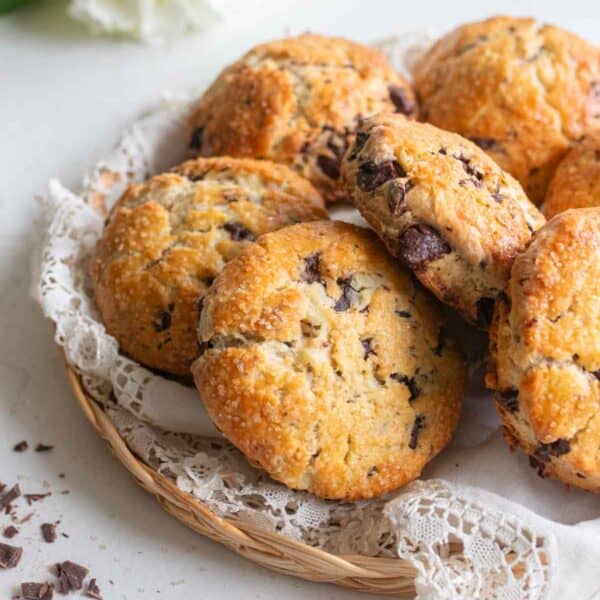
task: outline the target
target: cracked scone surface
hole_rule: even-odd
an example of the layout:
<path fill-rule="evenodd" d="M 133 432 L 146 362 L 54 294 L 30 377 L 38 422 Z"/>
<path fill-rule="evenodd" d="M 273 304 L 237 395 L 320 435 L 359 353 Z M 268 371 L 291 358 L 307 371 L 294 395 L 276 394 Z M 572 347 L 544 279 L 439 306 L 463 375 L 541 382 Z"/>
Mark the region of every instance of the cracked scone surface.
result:
<path fill-rule="evenodd" d="M 539 205 L 543 200 L 547 185 L 557 164 L 568 149 L 589 130 L 600 125 L 600 49 L 564 30 L 526 18 L 493 17 L 487 20 L 463 25 L 440 39 L 417 65 L 414 76 L 423 119 L 445 129 L 459 133 L 479 144 L 500 165 L 520 181 L 531 200 Z"/>
<path fill-rule="evenodd" d="M 203 352 L 192 368 L 194 379 L 214 424 L 254 463 L 291 488 L 307 490 L 326 498 L 353 499 L 375 497 L 415 479 L 428 461 L 448 443 L 458 421 L 465 382 L 465 364 L 452 339 L 447 334 L 435 301 L 390 257 L 371 231 L 339 222 L 318 222 L 296 225 L 265 235 L 224 268 L 204 302 L 198 331 Z"/>
<path fill-rule="evenodd" d="M 257 46 L 223 72 L 201 98 L 190 119 L 190 148 L 201 155 L 224 155 L 264 158 L 287 164 L 312 181 L 328 201 L 342 199 L 344 195 L 339 179 L 340 161 L 359 122 L 364 117 L 382 111 L 398 111 L 409 116 L 416 116 L 417 108 L 413 90 L 377 50 L 344 39 L 313 35 L 303 35 Z"/>
<path fill-rule="evenodd" d="M 378 115 L 364 122 L 344 160 L 343 175 L 357 208 L 382 239 L 390 252 L 411 269 L 425 286 L 441 300 L 459 311 L 469 321 L 484 329 L 489 326 L 494 300 L 506 285 L 514 257 L 526 248 L 533 231 L 544 223 L 544 217 L 527 198 L 518 182 L 496 165 L 493 160 L 474 144 L 458 135 L 441 130 L 431 125 L 407 120 L 398 115 Z"/>
<path fill-rule="evenodd" d="M 121 349 L 137 361 L 154 368 L 177 375 L 189 375 L 190 364 L 198 354 L 197 337 L 198 303 L 224 265 L 261 234 L 301 221 L 327 218 L 323 200 L 310 183 L 283 165 L 246 159 L 214 158 L 189 161 L 170 172 L 154 176 L 144 183 L 130 186 L 111 211 L 91 264 L 91 276 L 96 302 L 108 332 L 118 340 Z"/>
<path fill-rule="evenodd" d="M 548 219 L 570 208 L 582 208 L 600 206 L 600 131 L 587 136 L 583 141 L 568 152 L 557 168 L 550 183 L 542 209 Z"/>
<path fill-rule="evenodd" d="M 496 390 L 496 405 L 503 422 L 505 436 L 510 445 L 521 447 L 530 457 L 531 465 L 543 476 L 551 476 L 573 485 L 600 493 L 600 457 L 598 442 L 600 427 L 600 208 L 571 209 L 555 217 L 536 234 L 528 250 L 516 259 L 506 297 L 498 301 L 490 334 L 491 370 L 488 376 L 488 385 Z"/>

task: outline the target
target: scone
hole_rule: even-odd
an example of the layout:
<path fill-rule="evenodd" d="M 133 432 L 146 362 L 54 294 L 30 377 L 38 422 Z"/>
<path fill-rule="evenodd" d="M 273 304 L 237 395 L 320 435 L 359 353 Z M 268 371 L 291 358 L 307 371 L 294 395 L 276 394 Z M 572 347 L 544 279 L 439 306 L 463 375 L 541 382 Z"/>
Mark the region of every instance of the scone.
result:
<path fill-rule="evenodd" d="M 570 209 L 555 217 L 536 234 L 528 250 L 515 260 L 506 297 L 498 302 L 490 335 L 492 365 L 487 384 L 496 389 L 496 405 L 504 426 L 505 437 L 511 445 L 521 447 L 530 457 L 531 465 L 543 476 L 547 475 L 589 490 L 600 492 L 600 455 L 597 448 L 600 431 L 600 208 Z"/>
<path fill-rule="evenodd" d="M 302 35 L 257 46 L 223 72 L 201 98 L 190 120 L 190 149 L 201 155 L 226 155 L 269 159 L 289 165 L 312 182 L 328 201 L 343 199 L 343 187 L 339 184 L 340 162 L 358 124 L 363 117 L 382 111 L 397 111 L 412 117 L 416 116 L 417 110 L 414 94 L 408 83 L 394 71 L 383 55 L 374 49 L 344 39 L 313 35 Z"/>
<path fill-rule="evenodd" d="M 514 257 L 526 248 L 532 233 L 544 223 L 544 218 L 527 198 L 518 182 L 502 170 L 477 146 L 458 135 L 438 129 L 431 125 L 410 121 L 398 115 L 378 115 L 365 122 L 343 162 L 344 177 L 358 209 L 384 242 L 390 252 L 412 270 L 422 283 L 442 301 L 458 310 L 468 321 L 485 330 L 489 325 L 495 299 L 506 285 Z"/>
<path fill-rule="evenodd" d="M 549 181 L 555 168 L 568 149 L 590 129 L 600 124 L 600 49 L 567 31 L 526 18 L 494 17 L 483 21 L 463 25 L 440 39 L 416 66 L 414 77 L 423 119 L 445 129 L 456 132 L 471 139 L 492 156 L 497 163 L 520 181 L 531 200 L 538 204 L 542 202 Z"/>
<path fill-rule="evenodd" d="M 310 183 L 283 165 L 246 159 L 212 158 L 186 162 L 169 173 L 154 176 L 144 183 L 131 186 L 110 212 L 103 236 L 97 246 L 91 265 L 91 277 L 96 301 L 107 331 L 117 339 L 121 349 L 140 363 L 176 375 L 189 375 L 190 364 L 198 354 L 196 330 L 200 300 L 224 265 L 261 234 L 296 222 L 326 218 L 323 200 Z"/>
<path fill-rule="evenodd" d="M 296 225 L 265 235 L 226 266 L 205 298 L 198 331 L 202 353 L 192 368 L 196 385 L 214 423 L 251 461 L 288 486 L 331 499 L 369 498 L 388 492 L 416 478 L 427 462 L 447 444 L 457 424 L 465 382 L 465 363 L 448 334 L 433 299 L 390 257 L 372 232 L 347 223 L 323 221 Z"/>
<path fill-rule="evenodd" d="M 582 208 L 600 206 L 600 131 L 588 136 L 578 145 L 569 151 L 558 167 L 550 183 L 542 209 L 546 217 L 550 218 L 570 208 Z"/>

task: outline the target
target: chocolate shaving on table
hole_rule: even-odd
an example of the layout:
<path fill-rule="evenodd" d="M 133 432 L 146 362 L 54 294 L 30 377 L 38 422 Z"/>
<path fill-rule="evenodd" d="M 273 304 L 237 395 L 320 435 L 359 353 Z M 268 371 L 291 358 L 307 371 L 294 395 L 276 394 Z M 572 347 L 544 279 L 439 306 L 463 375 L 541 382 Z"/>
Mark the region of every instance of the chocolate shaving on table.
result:
<path fill-rule="evenodd" d="M 40 501 L 51 495 L 51 492 L 47 492 L 49 493 L 25 494 L 24 493 L 24 497 L 29 505 L 30 505 L 34 502 Z"/>
<path fill-rule="evenodd" d="M 9 508 L 12 502 L 20 496 L 21 494 L 20 488 L 18 484 L 16 484 L 7 492 L 0 498 L 0 512 L 5 509 Z"/>
<path fill-rule="evenodd" d="M 93 598 L 97 600 L 103 600 L 100 589 L 97 584 L 95 578 L 92 578 L 87 588 L 86 592 L 86 596 Z"/>
<path fill-rule="evenodd" d="M 31 512 L 24 517 L 17 521 L 19 524 L 23 524 L 27 522 L 34 516 L 35 512 Z"/>
<path fill-rule="evenodd" d="M 56 565 L 58 580 L 58 590 L 62 593 L 67 593 L 72 590 L 81 590 L 83 586 L 83 582 L 88 573 L 88 569 L 71 561 L 66 561 Z"/>
<path fill-rule="evenodd" d="M 21 588 L 23 600 L 51 600 L 53 597 L 53 585 L 48 582 L 42 583 L 26 582 L 21 584 Z"/>
<path fill-rule="evenodd" d="M 16 536 L 19 532 L 19 530 L 15 527 L 11 525 L 4 529 L 3 534 L 5 538 L 11 539 Z"/>
<path fill-rule="evenodd" d="M 0 568 L 7 568 L 5 569 L 13 568 L 17 566 L 22 556 L 23 551 L 21 547 L 17 547 L 6 544 L 0 543 Z"/>
<path fill-rule="evenodd" d="M 18 452 L 23 452 L 27 450 L 29 446 L 27 441 L 26 440 L 22 440 L 13 446 L 13 451 Z"/>
<path fill-rule="evenodd" d="M 53 543 L 57 539 L 56 526 L 51 523 L 43 523 L 41 526 L 41 530 L 43 538 L 47 543 Z"/>
<path fill-rule="evenodd" d="M 53 450 L 54 446 L 50 445 L 46 445 L 41 443 L 38 443 L 35 448 L 36 453 L 37 452 L 45 452 Z"/>

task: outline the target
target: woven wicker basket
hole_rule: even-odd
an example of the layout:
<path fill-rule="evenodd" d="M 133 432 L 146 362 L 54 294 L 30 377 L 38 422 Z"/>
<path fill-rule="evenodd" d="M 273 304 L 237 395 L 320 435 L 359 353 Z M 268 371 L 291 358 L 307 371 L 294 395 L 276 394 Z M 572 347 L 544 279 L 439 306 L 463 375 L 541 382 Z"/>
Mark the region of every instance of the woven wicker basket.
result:
<path fill-rule="evenodd" d="M 414 585 L 415 569 L 408 562 L 398 559 L 369 557 L 357 555 L 340 556 L 331 554 L 277 534 L 268 532 L 234 518 L 221 518 L 191 496 L 178 489 L 173 482 L 151 468 L 134 455 L 119 435 L 113 424 L 101 408 L 85 391 L 77 374 L 67 366 L 68 378 L 79 404 L 87 418 L 109 446 L 118 459 L 128 470 L 145 490 L 154 495 L 161 507 L 193 530 L 222 544 L 248 559 L 269 569 L 312 581 L 327 582 L 356 590 L 399 597 L 413 597 L 415 593 Z"/>

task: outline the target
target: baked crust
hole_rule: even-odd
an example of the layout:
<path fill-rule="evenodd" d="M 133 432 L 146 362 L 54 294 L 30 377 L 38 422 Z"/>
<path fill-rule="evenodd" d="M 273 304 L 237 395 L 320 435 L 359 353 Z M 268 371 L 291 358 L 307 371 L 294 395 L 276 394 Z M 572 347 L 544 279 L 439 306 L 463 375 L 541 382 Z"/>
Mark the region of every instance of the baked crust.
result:
<path fill-rule="evenodd" d="M 95 299 L 107 331 L 117 339 L 121 349 L 142 364 L 176 375 L 189 375 L 189 366 L 198 353 L 196 332 L 199 300 L 206 292 L 223 265 L 261 234 L 300 221 L 327 218 L 323 200 L 310 183 L 283 165 L 247 159 L 211 158 L 186 162 L 170 172 L 155 176 L 143 183 L 130 186 L 112 210 L 92 260 L 90 270 Z"/>
<path fill-rule="evenodd" d="M 201 98 L 190 119 L 190 148 L 200 155 L 224 155 L 264 158 L 287 164 L 312 181 L 328 201 L 343 199 L 343 188 L 339 182 L 339 164 L 357 125 L 363 117 L 382 111 L 397 111 L 415 117 L 417 110 L 414 94 L 408 83 L 394 71 L 383 55 L 376 50 L 344 39 L 313 35 L 303 35 L 259 45 L 223 71 Z"/>
<path fill-rule="evenodd" d="M 542 25 L 533 19 L 498 16 L 482 21 L 462 25 L 439 40 L 418 64 L 414 72 L 415 86 L 420 100 L 423 119 L 447 130 L 454 131 L 479 143 L 497 163 L 520 181 L 531 200 L 539 205 L 543 200 L 548 183 L 558 163 L 571 146 L 588 131 L 600 125 L 600 49 L 565 30 L 549 25 Z"/>

